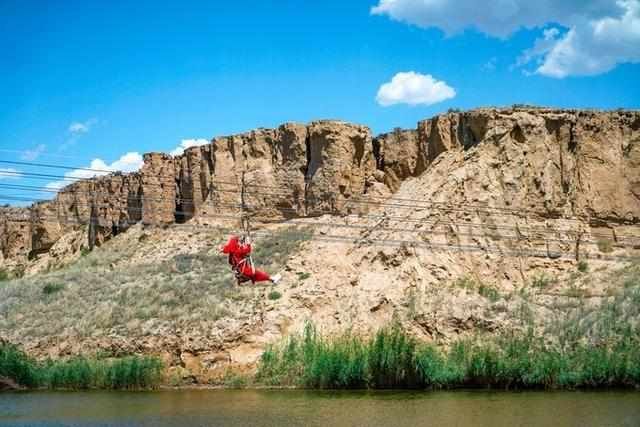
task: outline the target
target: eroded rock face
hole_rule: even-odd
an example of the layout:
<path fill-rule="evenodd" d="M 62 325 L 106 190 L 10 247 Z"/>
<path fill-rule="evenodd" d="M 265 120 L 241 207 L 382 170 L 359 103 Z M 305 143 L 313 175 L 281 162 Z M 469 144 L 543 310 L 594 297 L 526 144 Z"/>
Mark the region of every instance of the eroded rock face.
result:
<path fill-rule="evenodd" d="M 312 123 L 309 128 L 309 160 L 306 173 L 307 187 L 306 191 L 307 213 L 311 215 L 327 213 L 346 213 L 363 211 L 364 207 L 362 203 L 350 204 L 350 199 L 363 195 L 366 189 L 367 178 L 375 172 L 375 163 L 371 135 L 368 128 L 341 122 L 320 121 Z"/>
<path fill-rule="evenodd" d="M 90 244 L 99 244 L 137 222 L 152 226 L 180 223 L 201 216 L 238 222 L 241 201 L 257 220 L 274 220 L 325 214 L 363 213 L 369 207 L 366 200 L 390 197 L 407 178 L 420 176 L 447 153 L 456 152 L 465 158 L 478 160 L 477 180 L 454 176 L 448 177 L 444 199 L 486 204 L 530 211 L 550 217 L 585 217 L 592 225 L 637 224 L 640 214 L 640 112 L 601 112 L 523 108 L 481 109 L 459 113 L 448 113 L 419 123 L 416 130 L 398 130 L 372 138 L 369 128 L 340 121 L 317 121 L 307 125 L 288 123 L 274 129 L 259 129 L 241 134 L 216 138 L 209 144 L 191 148 L 175 158 L 161 153 L 146 153 L 140 173 L 116 174 L 81 181 L 64 188 L 53 201 L 39 203 L 20 213 L 6 209 L 0 212 L 0 247 L 5 265 L 8 259 L 28 259 L 47 252 L 67 231 L 86 226 Z M 245 192 L 240 196 L 244 174 Z"/>
<path fill-rule="evenodd" d="M 377 169 L 384 172 L 383 181 L 388 188 L 395 192 L 403 181 L 408 178 L 417 176 L 426 170 L 428 162 L 427 154 L 425 148 L 427 145 L 418 138 L 419 133 L 415 130 L 405 130 L 397 129 L 392 132 L 383 134 L 377 137 L 373 141 L 373 147 L 377 164 Z"/>
<path fill-rule="evenodd" d="M 0 251 L 2 258 L 6 260 L 20 257 L 31 251 L 31 233 L 32 225 L 30 219 L 30 210 L 23 208 L 14 208 L 6 207 L 0 209 Z"/>
<path fill-rule="evenodd" d="M 605 223 L 611 221 L 637 223 L 640 218 L 640 201 L 638 197 L 639 129 L 640 114 L 636 112 L 601 112 L 541 109 L 483 109 L 462 113 L 448 114 L 421 122 L 418 126 L 419 141 L 425 146 L 428 159 L 433 162 L 444 151 L 463 150 L 468 152 L 467 156 L 480 155 L 472 149 L 480 144 L 484 146 L 482 156 L 488 161 L 487 168 L 496 170 L 495 177 L 499 183 L 491 193 L 489 202 L 496 205 L 541 211 L 552 217 L 567 215 L 588 217 L 592 221 Z M 478 193 L 488 194 L 479 188 Z"/>

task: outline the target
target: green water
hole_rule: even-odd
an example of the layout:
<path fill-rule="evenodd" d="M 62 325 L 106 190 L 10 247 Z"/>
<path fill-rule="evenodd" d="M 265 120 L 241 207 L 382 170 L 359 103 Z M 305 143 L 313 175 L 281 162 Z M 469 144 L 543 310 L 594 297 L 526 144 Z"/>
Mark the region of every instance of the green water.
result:
<path fill-rule="evenodd" d="M 476 391 L 433 392 L 325 392 L 266 390 L 186 390 L 180 391 L 136 392 L 28 392 L 0 394 L 0 426 L 296 426 L 570 426 L 640 426 L 640 392 L 498 392 Z"/>

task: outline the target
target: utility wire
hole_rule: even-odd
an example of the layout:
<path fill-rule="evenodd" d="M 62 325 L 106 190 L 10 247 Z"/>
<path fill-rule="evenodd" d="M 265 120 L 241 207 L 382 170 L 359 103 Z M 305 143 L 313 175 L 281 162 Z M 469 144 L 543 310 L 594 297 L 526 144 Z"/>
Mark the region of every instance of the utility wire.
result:
<path fill-rule="evenodd" d="M 525 212 L 512 209 L 484 207 L 484 210 L 478 209 L 469 209 L 468 205 L 464 205 L 459 207 L 452 205 L 447 206 L 442 203 L 435 203 L 435 207 L 430 208 L 442 211 L 459 212 L 469 214 L 478 214 L 482 213 L 521 216 Z M 427 205 L 420 205 L 396 204 L 356 199 L 345 199 L 345 205 L 354 204 L 367 206 L 371 205 L 379 207 L 399 207 L 405 209 L 424 209 L 430 207 Z M 292 195 L 282 193 L 254 192 L 248 191 L 244 194 L 265 197 L 289 197 Z M 582 220 L 571 218 L 558 217 L 552 219 L 557 219 L 569 222 L 592 222 L 594 218 L 586 217 Z M 101 193 L 98 191 L 92 192 L 72 189 L 60 192 L 58 192 L 63 194 L 74 193 L 88 193 L 86 194 Z M 234 190 L 219 188 L 213 188 L 211 192 L 230 193 L 234 193 Z M 314 214 L 320 214 L 324 213 L 333 214 L 337 214 L 336 210 L 327 210 L 323 211 L 315 211 Z M 304 200 L 313 202 L 317 201 L 324 202 L 325 200 L 311 196 Z M 190 198 L 175 197 L 181 202 L 187 202 L 195 200 Z M 281 211 L 291 211 L 291 208 L 276 208 Z M 36 190 L 39 187 L 29 186 L 30 191 Z M 221 182 L 221 184 L 232 185 L 236 184 L 225 182 Z M 165 198 L 157 196 L 166 200 L 174 200 L 174 198 Z M 638 226 L 635 224 L 626 224 L 632 226 Z M 299 213 L 299 211 L 294 209 L 295 213 Z M 16 185 L 14 184 L 2 184 L 5 185 Z M 45 189 L 48 187 L 40 187 L 39 188 Z M 498 210 L 498 212 L 493 212 L 493 210 Z M 422 202 L 426 204 L 431 202 Z M 537 213 L 538 216 L 544 216 Z"/>
<path fill-rule="evenodd" d="M 425 242 L 418 240 L 388 239 L 379 239 L 337 235 L 314 235 L 312 240 L 326 242 L 339 242 L 370 246 L 389 247 L 403 246 L 428 249 L 433 252 L 441 251 L 494 253 L 508 257 L 529 257 L 558 259 L 559 258 L 568 258 L 575 259 L 575 252 L 562 250 L 506 249 L 496 247 L 475 245 Z M 227 231 L 236 234 L 242 234 L 240 229 L 215 225 L 179 224 L 171 224 L 167 228 L 181 228 L 207 230 L 215 229 Z M 579 254 L 581 259 L 592 259 L 606 261 L 623 261 L 636 259 L 636 257 L 623 255 L 610 255 L 592 254 L 588 252 Z M 276 236 L 278 232 L 257 231 L 253 234 L 260 237 L 271 236 Z M 91 222 L 67 221 L 71 224 L 87 226 Z M 132 226 L 139 222 L 131 222 Z M 237 215 L 232 217 L 237 220 Z M 308 226 L 313 224 L 304 224 Z"/>
<path fill-rule="evenodd" d="M 544 228 L 519 226 L 491 225 L 457 222 L 453 221 L 449 222 L 438 220 L 431 221 L 381 215 L 369 215 L 364 214 L 356 216 L 359 218 L 366 218 L 390 220 L 396 220 L 400 222 L 411 222 L 421 224 L 448 225 L 457 227 L 462 226 L 472 227 L 485 229 L 495 229 L 510 230 L 522 234 L 527 232 L 534 233 L 563 233 L 578 234 L 578 231 L 572 230 L 563 230 L 555 228 Z M 240 205 L 236 205 L 221 203 L 213 203 L 213 201 L 205 201 L 197 207 L 202 210 L 202 207 L 237 207 Z M 143 201 L 162 201 L 167 199 L 163 198 L 135 197 L 129 197 L 125 200 L 141 203 Z M 630 235 L 619 235 L 615 240 L 640 239 L 640 236 Z M 179 215 L 190 215 L 195 213 L 191 211 L 177 210 L 172 213 Z M 299 210 L 288 208 L 274 208 L 278 211 L 285 211 L 299 214 Z M 23 188 L 28 186 L 24 186 L 9 184 L 0 184 L 1 189 L 3 186 Z M 595 237 L 610 238 L 609 235 L 594 233 L 589 234 Z M 320 213 L 332 214 L 336 215 L 337 211 L 326 211 Z M 122 207 L 119 209 L 135 210 L 136 207 Z M 110 204 L 102 204 L 100 206 L 117 208 Z M 35 199 L 26 199 L 20 198 L 21 201 L 35 201 Z M 33 191 L 39 191 L 37 187 L 28 187 Z M 77 192 L 87 194 L 94 194 L 94 192 Z M 121 202 L 124 198 L 115 198 Z M 89 206 L 94 205 L 85 203 L 84 206 Z M 230 190 L 220 190 L 222 191 L 233 192 Z M 475 213 L 473 212 L 462 211 L 466 213 Z"/>
<path fill-rule="evenodd" d="M 449 235 L 450 231 L 422 230 L 381 226 L 373 228 L 367 225 L 345 224 L 322 222 L 310 222 L 299 220 L 288 220 L 285 224 L 296 224 L 311 227 L 326 227 L 348 229 L 354 229 L 362 231 L 382 231 L 394 233 L 413 233 L 420 232 L 432 235 Z M 459 237 L 481 238 L 499 240 L 513 241 L 527 243 L 528 240 L 541 240 L 547 243 L 556 243 L 574 245 L 578 239 L 565 239 L 536 236 L 491 234 L 487 233 L 472 233 L 458 232 L 454 234 Z M 45 215 L 34 215 L 28 219 L 34 221 L 60 223 L 71 221 L 83 222 L 81 219 L 62 219 L 57 216 Z M 626 243 L 626 241 L 617 240 L 615 245 L 625 247 L 630 247 L 634 248 L 640 246 L 640 241 Z M 135 224 L 142 221 L 118 220 L 117 224 L 112 221 L 112 225 Z M 217 213 L 214 218 L 238 219 L 237 215 L 224 215 Z M 581 243 L 595 245 L 597 246 L 599 242 L 588 239 L 580 240 Z M 131 208 L 128 212 L 142 212 L 141 208 Z M 90 218 L 89 221 L 94 222 L 102 226 L 99 218 L 95 221 Z M 263 222 L 259 218 L 257 222 Z M 0 195 L 0 200 L 4 199 Z M 233 207 L 239 207 L 235 204 Z"/>
<path fill-rule="evenodd" d="M 6 161 L 0 160 L 0 163 L 28 166 L 53 168 L 69 170 L 79 170 L 109 174 L 120 173 L 115 171 L 68 166 L 45 163 Z M 530 213 L 540 215 L 540 213 L 529 209 L 502 207 L 494 207 L 467 203 L 466 205 L 469 207 L 487 210 L 497 210 L 522 214 Z M 74 182 L 90 179 L 46 174 L 39 174 L 28 172 L 15 172 L 9 171 L 6 173 L 13 173 L 17 176 L 24 175 L 45 178 L 54 178 L 62 180 L 70 180 Z M 418 205 L 424 208 L 435 205 L 448 205 L 448 202 L 439 202 L 405 198 L 392 198 L 382 200 L 391 200 L 418 203 L 425 203 L 428 205 Z M 369 198 L 365 200 L 350 199 L 352 203 L 358 203 L 377 204 L 383 206 L 391 206 L 413 208 L 418 206 L 414 204 L 410 204 L 406 205 L 386 202 L 374 202 Z M 275 188 L 282 189 L 282 186 L 271 186 L 256 184 L 251 184 L 251 186 L 261 188 Z M 164 177 L 175 183 L 176 174 L 172 175 L 164 175 Z M 238 182 L 230 182 L 218 181 L 218 183 L 239 186 Z M 548 207 L 540 204 L 538 208 L 547 209 L 546 215 L 550 213 Z M 589 217 L 584 215 L 574 215 L 575 218 L 584 218 L 589 219 Z M 151 177 L 163 178 L 163 175 L 151 175 Z M 288 179 L 280 180 L 292 184 Z M 155 185 L 152 183 L 145 183 L 145 186 Z M 216 183 L 215 179 L 208 182 Z M 294 185 L 301 185 L 297 181 Z"/>

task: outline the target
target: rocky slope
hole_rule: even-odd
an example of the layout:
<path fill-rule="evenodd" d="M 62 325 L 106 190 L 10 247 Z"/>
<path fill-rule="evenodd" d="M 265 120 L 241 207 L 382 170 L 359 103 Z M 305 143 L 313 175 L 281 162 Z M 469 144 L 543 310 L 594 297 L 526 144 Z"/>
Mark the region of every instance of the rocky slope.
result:
<path fill-rule="evenodd" d="M 162 353 L 176 375 L 202 382 L 219 381 L 229 367 L 252 366 L 266 344 L 298 330 L 309 318 L 327 332 L 348 328 L 365 333 L 396 318 L 420 338 L 445 343 L 461 335 L 513 330 L 535 325 L 557 339 L 559 322 L 574 319 L 580 326 L 609 304 L 617 303 L 627 322 L 638 322 L 629 291 L 636 288 L 637 266 L 632 259 L 640 250 L 640 113 L 511 108 L 449 113 L 419 123 L 415 130 L 399 130 L 373 138 L 367 128 L 340 122 L 314 122 L 307 126 L 291 124 L 213 140 L 210 145 L 190 149 L 178 158 L 152 152 L 139 173 L 86 180 L 66 188 L 56 199 L 25 210 L 6 209 L 0 217 L 1 244 L 5 265 L 22 265 L 29 274 L 71 262 L 68 267 L 1 286 L 0 336 L 24 345 L 36 354 L 55 356 L 94 351 Z M 214 255 L 225 234 L 212 225 L 237 227 L 239 190 L 243 170 L 248 187 L 246 199 L 254 215 L 258 245 L 276 249 L 256 261 L 285 272 L 279 298 L 269 299 L 267 289 L 234 288 L 222 257 Z M 88 257 L 72 263 L 78 248 L 86 244 L 88 234 L 97 244 L 116 237 Z M 312 237 L 294 238 L 285 231 L 292 227 L 308 230 Z M 58 292 L 42 295 L 43 283 L 67 285 Z M 60 320 L 43 334 L 43 315 Z M 77 222 L 93 222 L 97 227 L 77 226 Z"/>

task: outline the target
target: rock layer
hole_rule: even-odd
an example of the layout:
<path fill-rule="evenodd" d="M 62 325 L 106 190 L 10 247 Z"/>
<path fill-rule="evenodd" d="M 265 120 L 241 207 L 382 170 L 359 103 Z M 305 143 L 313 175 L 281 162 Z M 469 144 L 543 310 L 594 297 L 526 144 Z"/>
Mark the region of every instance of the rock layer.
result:
<path fill-rule="evenodd" d="M 109 175 L 80 181 L 67 186 L 51 201 L 38 203 L 27 209 L 4 208 L 0 210 L 0 250 L 4 266 L 20 265 L 47 252 L 69 230 L 87 229 L 88 245 L 98 244 L 138 222 L 153 226 L 185 222 L 197 216 L 237 219 L 241 203 L 259 219 L 286 219 L 295 217 L 366 212 L 368 197 L 384 197 L 393 194 L 405 180 L 422 174 L 445 153 L 454 150 L 472 156 L 474 147 L 483 144 L 487 170 L 484 176 L 493 182 L 460 183 L 447 191 L 466 191 L 464 201 L 538 212 L 549 217 L 584 217 L 589 224 L 637 224 L 640 218 L 640 114 L 635 111 L 603 112 L 531 108 L 483 109 L 445 114 L 420 122 L 415 130 L 398 130 L 373 138 L 367 127 L 336 121 L 317 121 L 307 125 L 288 123 L 274 129 L 260 129 L 237 135 L 215 138 L 207 145 L 188 149 L 176 158 L 159 152 L 144 155 L 144 165 L 138 173 Z M 241 198 L 243 178 L 246 190 Z M 456 183 L 453 175 L 448 182 Z M 481 185 L 476 191 L 470 186 Z"/>

